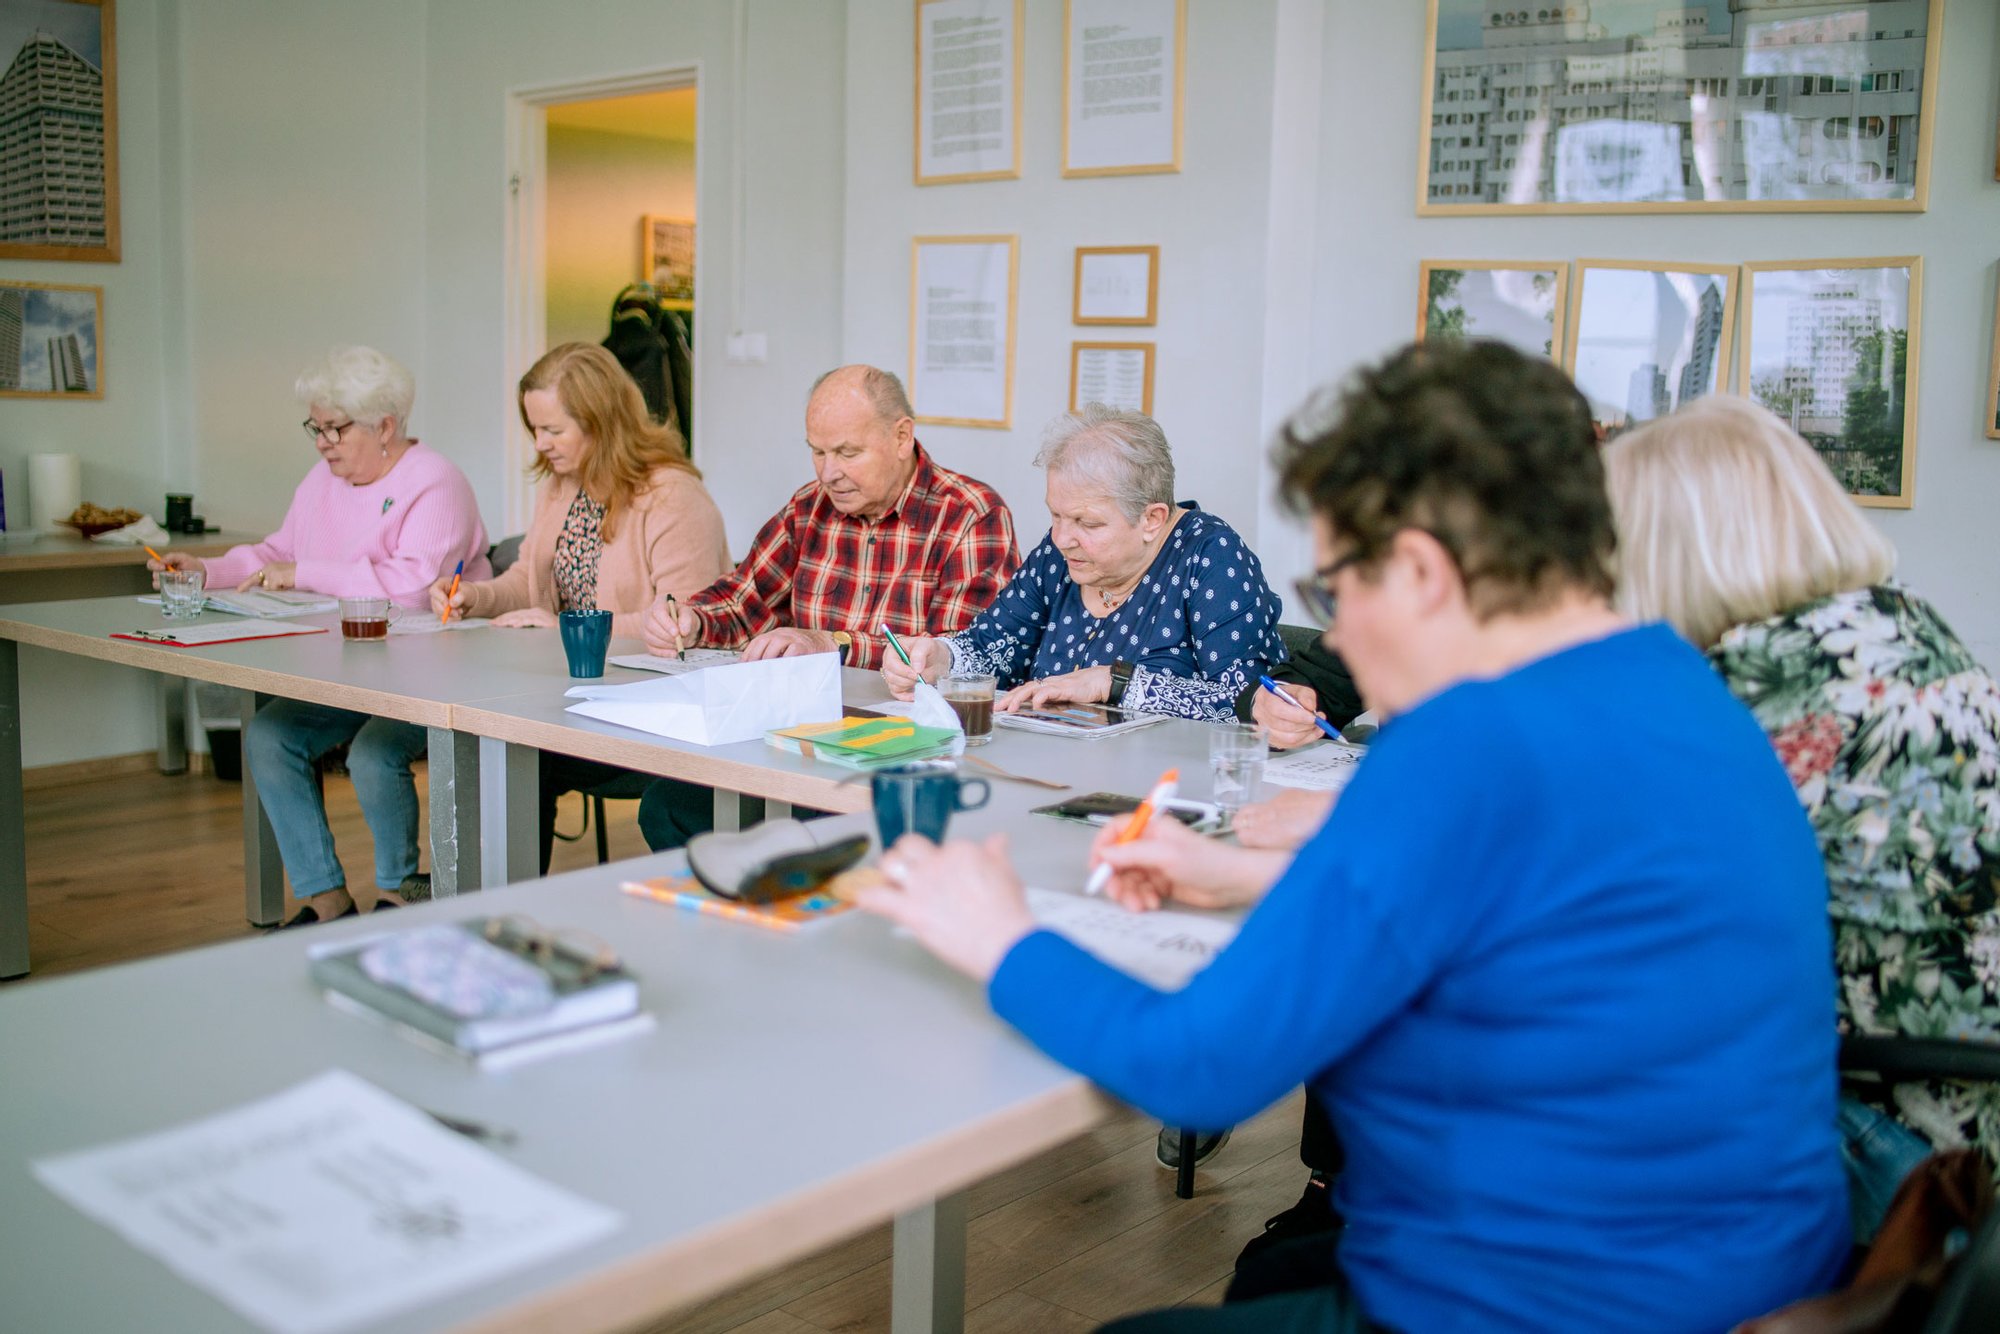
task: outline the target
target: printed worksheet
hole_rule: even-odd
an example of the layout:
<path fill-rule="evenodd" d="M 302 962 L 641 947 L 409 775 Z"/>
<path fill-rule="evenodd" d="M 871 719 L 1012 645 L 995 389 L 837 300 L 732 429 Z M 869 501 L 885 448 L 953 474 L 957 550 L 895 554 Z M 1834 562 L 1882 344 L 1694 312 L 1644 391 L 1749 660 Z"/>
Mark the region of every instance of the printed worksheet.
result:
<path fill-rule="evenodd" d="M 1350 781 L 1367 752 L 1366 748 L 1328 741 L 1292 751 L 1271 755 L 1264 767 L 1263 777 L 1267 782 L 1289 787 L 1313 790 L 1340 791 Z"/>
<path fill-rule="evenodd" d="M 1176 911 L 1134 912 L 1106 899 L 1031 887 L 1025 891 L 1030 912 L 1040 926 L 1060 934 L 1111 966 L 1163 990 L 1179 990 L 1233 938 L 1238 928 L 1236 921 Z"/>
<path fill-rule="evenodd" d="M 492 624 L 488 618 L 455 618 L 447 622 L 441 622 L 437 615 L 420 611 L 409 611 L 391 623 L 387 634 L 398 637 L 433 634 L 448 631 L 462 631 L 482 628 Z"/>
<path fill-rule="evenodd" d="M 672 675 L 680 675 L 712 666 L 732 664 L 741 661 L 742 653 L 736 650 L 694 648 L 686 651 L 685 661 L 673 655 L 663 657 L 650 654 L 621 655 L 609 657 L 607 661 L 611 665 Z"/>
<path fill-rule="evenodd" d="M 254 1322 L 283 1334 L 325 1334 L 364 1324 L 581 1246 L 618 1229 L 621 1215 L 539 1179 L 436 1123 L 429 1116 L 344 1070 L 330 1070 L 271 1097 L 168 1130 L 31 1163 L 35 1175 L 55 1194 Z"/>

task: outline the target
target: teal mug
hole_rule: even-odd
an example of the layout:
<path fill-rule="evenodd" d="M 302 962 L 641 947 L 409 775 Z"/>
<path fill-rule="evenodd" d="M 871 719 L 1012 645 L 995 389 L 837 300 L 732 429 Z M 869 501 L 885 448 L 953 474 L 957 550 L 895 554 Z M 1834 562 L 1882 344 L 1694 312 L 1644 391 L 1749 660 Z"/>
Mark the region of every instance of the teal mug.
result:
<path fill-rule="evenodd" d="M 934 842 L 943 841 L 952 813 L 983 808 L 990 796 L 990 786 L 984 779 L 961 779 L 951 763 L 931 761 L 899 765 L 875 771 L 871 777 L 873 806 L 882 848 L 886 850 L 905 834 L 916 833 Z M 970 795 L 976 788 L 976 799 Z"/>

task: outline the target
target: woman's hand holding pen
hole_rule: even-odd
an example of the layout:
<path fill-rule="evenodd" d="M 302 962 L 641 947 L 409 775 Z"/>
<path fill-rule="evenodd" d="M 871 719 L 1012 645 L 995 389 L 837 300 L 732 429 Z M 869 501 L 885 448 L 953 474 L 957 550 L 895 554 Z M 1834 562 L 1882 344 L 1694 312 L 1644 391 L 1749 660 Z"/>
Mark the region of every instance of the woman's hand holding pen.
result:
<path fill-rule="evenodd" d="M 1114 819 L 1099 832 L 1092 846 L 1090 865 L 1109 864 L 1115 872 L 1104 890 L 1107 897 L 1134 911 L 1154 911 L 1169 902 L 1200 909 L 1230 908 L 1257 902 L 1290 860 L 1290 855 L 1245 850 L 1190 831 L 1179 820 L 1163 814 L 1149 822 L 1140 836 L 1126 843 L 1118 838 L 1131 816 Z"/>
<path fill-rule="evenodd" d="M 1268 690 L 1258 690 L 1252 704 L 1252 721 L 1266 729 L 1270 747 L 1280 750 L 1294 749 L 1319 740 L 1324 735 L 1314 720 L 1316 716 L 1316 694 L 1310 687 L 1288 683 L 1284 689 L 1304 708 L 1299 708 Z"/>
<path fill-rule="evenodd" d="M 918 637 L 898 640 L 910 659 L 908 665 L 892 653 L 885 656 L 882 674 L 893 696 L 901 701 L 913 698 L 915 682 L 920 678 L 933 684 L 950 668 L 951 654 L 949 646 L 942 639 Z"/>
<path fill-rule="evenodd" d="M 454 575 L 446 574 L 437 579 L 430 587 L 430 605 L 433 613 L 448 619 L 461 619 L 465 616 L 469 590 L 461 584 L 454 589 Z"/>

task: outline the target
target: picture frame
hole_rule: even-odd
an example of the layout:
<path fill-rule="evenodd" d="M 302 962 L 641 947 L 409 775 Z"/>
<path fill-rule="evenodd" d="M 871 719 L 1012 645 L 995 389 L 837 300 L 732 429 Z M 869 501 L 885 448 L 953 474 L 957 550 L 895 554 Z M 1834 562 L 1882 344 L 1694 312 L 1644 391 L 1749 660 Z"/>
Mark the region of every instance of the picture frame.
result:
<path fill-rule="evenodd" d="M 1503 11 L 1478 0 L 1428 0 L 1416 211 L 1421 215 L 1728 212 L 1921 212 L 1927 207 L 1944 0 L 1921 0 L 1924 28 L 1908 27 L 1911 0 L 1861 0 L 1841 8 L 1731 7 L 1728 33 L 1707 30 L 1715 6 L 1660 6 L 1649 0 L 1592 0 L 1589 4 Z"/>
<path fill-rule="evenodd" d="M 909 373 L 906 382 L 917 423 L 1003 429 L 1011 427 L 1020 244 L 1016 234 L 921 236 L 912 238 Z"/>
<path fill-rule="evenodd" d="M 1985 436 L 1991 439 L 2000 439 L 2000 292 L 1996 292 L 1995 316 L 1992 340 L 1992 361 L 1986 397 Z"/>
<path fill-rule="evenodd" d="M 1064 0 L 1062 95 L 1062 177 L 1070 178 L 1181 172 L 1184 143 L 1187 0 Z"/>
<path fill-rule="evenodd" d="M 914 0 L 913 180 L 918 187 L 1020 178 L 1021 173 L 1021 113 L 1025 63 L 1022 40 L 1025 23 L 1025 0 Z"/>
<path fill-rule="evenodd" d="M 99 286 L 0 280 L 0 397 L 79 400 L 103 400 L 103 288 Z"/>
<path fill-rule="evenodd" d="M 39 204 L 0 219 L 0 260 L 46 260 L 117 263 L 121 256 L 115 15 L 115 0 L 0 0 L 0 79 L 10 73 L 31 83 L 21 94 L 22 121 L 9 131 L 9 182 Z M 54 177 L 65 182 L 62 190 L 36 191 L 33 182 Z M 61 89 L 61 104 L 36 95 L 35 88 Z M 60 134 L 41 135 L 36 128 L 45 121 L 63 127 Z"/>
<path fill-rule="evenodd" d="M 1570 272 L 1569 261 L 1423 260 L 1419 268 L 1416 342 L 1439 337 L 1491 338 L 1556 363 L 1564 356 Z"/>
<path fill-rule="evenodd" d="M 689 311 L 694 309 L 696 219 L 644 214 L 641 221 L 641 280 L 652 286 L 662 308 Z"/>
<path fill-rule="evenodd" d="M 1150 326 L 1156 324 L 1159 271 L 1159 246 L 1153 245 L 1136 246 L 1077 247 L 1075 251 L 1072 322 L 1081 325 Z"/>
<path fill-rule="evenodd" d="M 1069 411 L 1076 412 L 1087 402 L 1100 402 L 1118 409 L 1152 415 L 1157 344 L 1150 342 L 1073 341 L 1070 362 Z"/>
<path fill-rule="evenodd" d="M 1734 363 L 1731 356 L 1735 325 L 1738 266 L 1583 258 L 1576 261 L 1570 317 L 1562 365 L 1588 401 L 1600 440 L 1607 440 L 1638 423 L 1656 418 L 1709 393 L 1728 390 Z"/>
<path fill-rule="evenodd" d="M 1787 260 L 1744 264 L 1739 380 L 1746 394 L 1781 417 L 1817 450 L 1857 504 L 1868 507 L 1908 509 L 1913 503 L 1923 264 L 1920 256 Z"/>

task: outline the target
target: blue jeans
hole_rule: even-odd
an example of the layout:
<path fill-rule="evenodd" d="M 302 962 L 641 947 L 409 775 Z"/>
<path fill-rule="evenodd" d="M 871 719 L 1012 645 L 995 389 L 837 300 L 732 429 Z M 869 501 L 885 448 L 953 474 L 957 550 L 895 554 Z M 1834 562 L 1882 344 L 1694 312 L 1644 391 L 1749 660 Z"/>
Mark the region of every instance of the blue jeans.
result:
<path fill-rule="evenodd" d="M 272 825 L 294 898 L 304 898 L 346 885 L 315 774 L 317 760 L 343 743 L 350 745 L 347 766 L 374 841 L 376 884 L 394 890 L 419 869 L 419 808 L 410 764 L 426 752 L 427 730 L 416 725 L 305 702 L 280 699 L 260 707 L 246 730 L 244 748 L 263 808 Z"/>
<path fill-rule="evenodd" d="M 1880 1228 L 1895 1192 L 1907 1175 L 1932 1152 L 1929 1143 L 1881 1110 L 1847 1096 L 1841 1096 L 1837 1117 L 1841 1153 L 1849 1183 L 1851 1216 L 1856 1244 L 1866 1246 Z"/>

